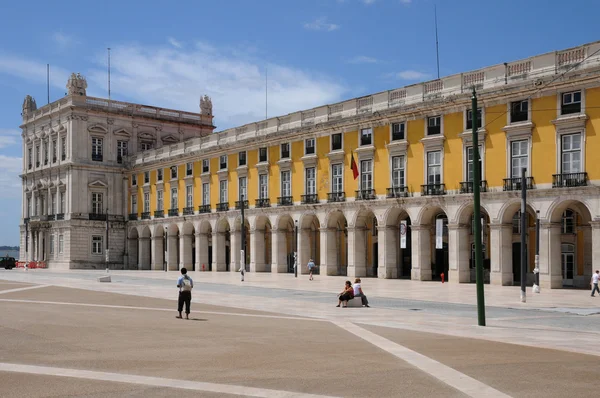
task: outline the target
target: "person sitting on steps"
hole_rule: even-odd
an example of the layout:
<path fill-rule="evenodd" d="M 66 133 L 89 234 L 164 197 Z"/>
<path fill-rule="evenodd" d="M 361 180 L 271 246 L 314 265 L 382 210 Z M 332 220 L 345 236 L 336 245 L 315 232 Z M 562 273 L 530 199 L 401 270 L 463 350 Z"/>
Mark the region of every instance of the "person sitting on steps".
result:
<path fill-rule="evenodd" d="M 363 292 L 361 286 L 361 280 L 360 278 L 356 278 L 353 287 L 354 293 L 354 297 L 360 297 L 362 302 L 363 307 L 370 307 L 368 303 L 368 300 L 366 296 Z"/>
<path fill-rule="evenodd" d="M 338 305 L 335 307 L 340 307 L 341 304 L 344 303 L 343 308 L 346 308 L 347 306 L 348 301 L 354 298 L 354 290 L 350 281 L 346 281 L 345 284 L 344 290 L 338 295 Z"/>

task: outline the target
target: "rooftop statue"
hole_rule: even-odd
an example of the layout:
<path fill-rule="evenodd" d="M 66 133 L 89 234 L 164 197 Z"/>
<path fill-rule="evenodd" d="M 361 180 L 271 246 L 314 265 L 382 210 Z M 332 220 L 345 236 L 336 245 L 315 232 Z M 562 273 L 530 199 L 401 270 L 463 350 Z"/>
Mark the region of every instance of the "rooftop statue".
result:
<path fill-rule="evenodd" d="M 72 73 L 67 83 L 68 95 L 80 95 L 85 96 L 86 94 L 87 83 L 85 78 L 79 73 Z"/>
<path fill-rule="evenodd" d="M 37 108 L 37 107 L 35 99 L 29 95 L 27 95 L 24 100 L 22 108 L 22 115 L 24 116 L 38 109 Z"/>
<path fill-rule="evenodd" d="M 205 115 L 212 116 L 212 103 L 210 98 L 206 95 L 204 95 L 204 96 L 200 98 L 200 105 L 201 115 Z"/>

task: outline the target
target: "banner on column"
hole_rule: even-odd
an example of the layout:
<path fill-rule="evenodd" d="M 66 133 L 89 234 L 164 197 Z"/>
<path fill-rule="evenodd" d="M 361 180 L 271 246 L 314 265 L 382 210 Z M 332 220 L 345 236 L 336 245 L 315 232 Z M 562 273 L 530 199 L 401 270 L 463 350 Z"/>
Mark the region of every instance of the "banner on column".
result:
<path fill-rule="evenodd" d="M 443 221 L 445 221 L 441 218 L 437 218 L 439 219 L 436 219 L 436 249 L 443 249 Z"/>
<path fill-rule="evenodd" d="M 407 222 L 406 220 L 402 220 L 400 224 L 400 248 L 405 249 L 406 247 L 406 242 L 407 226 Z"/>

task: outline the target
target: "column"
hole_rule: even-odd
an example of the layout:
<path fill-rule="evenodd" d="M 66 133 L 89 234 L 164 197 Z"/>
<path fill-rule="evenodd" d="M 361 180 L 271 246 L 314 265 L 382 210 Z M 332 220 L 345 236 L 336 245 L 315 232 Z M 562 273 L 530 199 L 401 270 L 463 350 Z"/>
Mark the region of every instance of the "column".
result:
<path fill-rule="evenodd" d="M 397 253 L 399 245 L 398 236 L 398 230 L 396 227 L 386 226 L 377 226 L 378 236 L 378 272 L 377 274 L 378 278 L 393 279 L 398 278 L 398 272 Z"/>
<path fill-rule="evenodd" d="M 412 280 L 432 280 L 431 259 L 431 225 L 411 225 L 411 250 L 412 256 L 411 260 L 412 264 L 411 277 Z"/>
<path fill-rule="evenodd" d="M 184 267 L 190 271 L 192 270 L 192 243 L 193 235 L 189 234 L 185 235 L 181 233 L 179 242 L 180 250 L 180 269 Z"/>
<path fill-rule="evenodd" d="M 310 259 L 311 253 L 310 240 L 310 236 L 311 228 L 300 228 L 299 226 L 298 231 L 298 273 L 308 275 L 309 271 L 308 270 L 307 265 Z"/>
<path fill-rule="evenodd" d="M 329 275 L 333 276 L 338 274 L 337 254 L 339 242 L 336 239 L 336 228 L 320 228 L 320 237 L 321 241 L 320 248 L 321 252 L 320 257 L 320 275 Z"/>
<path fill-rule="evenodd" d="M 490 283 L 494 285 L 508 286 L 512 286 L 514 278 L 513 274 L 512 253 L 512 224 L 490 224 L 490 263 L 491 268 L 490 279 Z"/>
<path fill-rule="evenodd" d="M 590 222 L 592 233 L 592 272 L 595 272 L 596 270 L 600 270 L 600 221 L 594 221 Z"/>
<path fill-rule="evenodd" d="M 160 236 L 153 236 L 151 239 L 151 245 L 152 259 L 151 270 L 164 270 L 164 254 L 163 241 L 164 239 L 162 235 Z"/>
<path fill-rule="evenodd" d="M 470 235 L 469 226 L 457 224 L 448 225 L 449 270 L 448 281 L 452 283 L 470 283 L 470 272 L 469 263 L 471 251 L 470 243 L 469 239 Z"/>
<path fill-rule="evenodd" d="M 348 268 L 347 277 L 366 277 L 366 253 L 365 249 L 366 229 L 362 227 L 357 227 L 353 228 L 348 228 Z"/>
<path fill-rule="evenodd" d="M 208 271 L 210 268 L 210 264 L 208 263 L 209 257 L 209 245 L 208 234 L 202 233 L 196 233 L 196 257 L 198 260 L 198 265 L 197 270 L 204 271 Z"/>
<path fill-rule="evenodd" d="M 562 258 L 561 254 L 560 223 L 544 223 L 540 225 L 540 256 L 539 260 L 540 278 L 540 288 L 562 288 L 563 279 L 562 276 Z M 529 274 L 529 263 L 527 270 Z M 529 251 L 535 248 L 528 248 Z"/>
<path fill-rule="evenodd" d="M 287 273 L 287 253 L 286 230 L 281 230 L 274 227 L 271 232 L 272 240 L 272 264 L 271 269 L 272 273 Z"/>
<path fill-rule="evenodd" d="M 230 263 L 231 261 L 230 268 L 230 272 L 238 272 L 241 267 L 241 230 L 239 231 L 231 231 L 230 236 Z"/>
<path fill-rule="evenodd" d="M 213 271 L 215 272 L 226 271 L 226 266 L 225 262 L 226 260 L 226 247 L 225 234 L 221 232 L 216 232 L 218 233 L 213 233 L 213 244 L 212 248 L 213 252 Z"/>
<path fill-rule="evenodd" d="M 593 242 L 592 239 L 592 228 L 590 225 L 587 225 L 579 227 L 583 234 L 583 248 L 577 247 L 578 252 L 583 249 L 583 270 L 582 274 L 578 273 L 579 277 L 580 283 L 575 286 L 582 287 L 586 288 L 589 284 L 592 274 L 596 271 L 592 267 Z M 580 278 L 583 277 L 583 280 Z"/>
<path fill-rule="evenodd" d="M 178 271 L 178 239 L 177 235 L 169 235 L 167 238 L 167 267 L 169 271 Z"/>
<path fill-rule="evenodd" d="M 251 229 L 250 234 L 251 255 L 250 258 L 250 272 L 266 272 L 265 257 L 265 230 Z"/>
<path fill-rule="evenodd" d="M 139 237 L 138 240 L 139 249 L 138 254 L 138 270 L 150 269 L 150 237 Z"/>

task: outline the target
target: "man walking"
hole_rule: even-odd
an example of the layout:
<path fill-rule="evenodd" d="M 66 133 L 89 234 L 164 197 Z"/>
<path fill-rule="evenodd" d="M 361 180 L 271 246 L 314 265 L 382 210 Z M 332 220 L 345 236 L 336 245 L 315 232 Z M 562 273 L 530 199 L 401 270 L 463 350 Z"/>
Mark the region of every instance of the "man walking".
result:
<path fill-rule="evenodd" d="M 178 307 L 178 311 L 179 315 L 175 318 L 182 319 L 182 314 L 184 303 L 185 307 L 186 319 L 189 319 L 191 300 L 191 292 L 193 288 L 193 281 L 187 274 L 187 269 L 182 267 L 181 272 L 182 275 L 178 278 L 177 285 L 179 289 Z"/>
<path fill-rule="evenodd" d="M 307 265 L 309 272 L 309 280 L 313 280 L 313 270 L 315 267 L 316 266 L 313 260 L 314 259 L 310 259 Z"/>
<path fill-rule="evenodd" d="M 600 272 L 599 270 L 595 270 L 597 271 L 592 275 L 591 283 L 592 281 L 592 289 L 591 296 L 595 298 L 595 294 L 596 290 L 600 295 L 600 290 L 598 287 L 598 285 L 600 277 Z"/>

